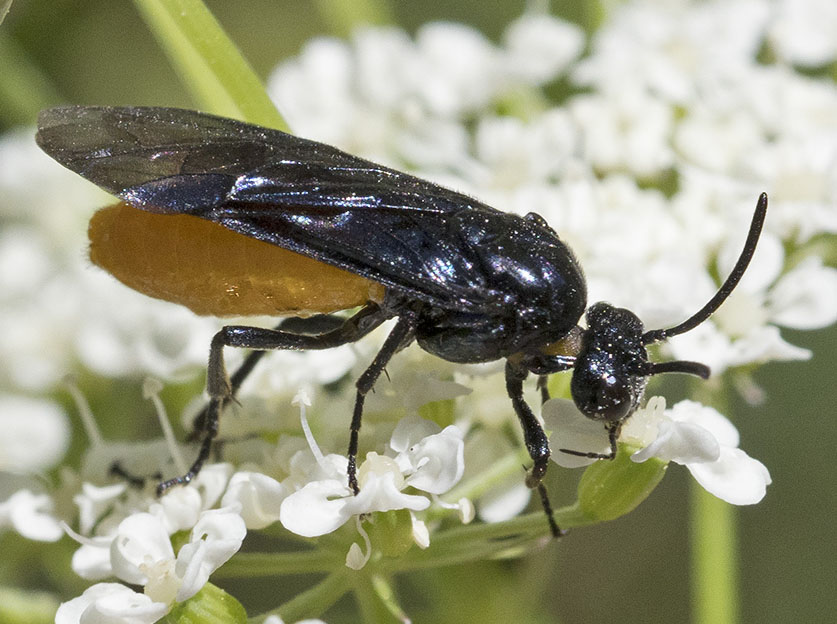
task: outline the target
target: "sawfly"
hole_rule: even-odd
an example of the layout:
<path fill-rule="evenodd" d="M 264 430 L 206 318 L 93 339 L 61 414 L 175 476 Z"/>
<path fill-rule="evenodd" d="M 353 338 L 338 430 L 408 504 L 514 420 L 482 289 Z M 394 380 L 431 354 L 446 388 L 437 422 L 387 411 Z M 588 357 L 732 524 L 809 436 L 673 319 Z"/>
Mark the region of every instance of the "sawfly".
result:
<path fill-rule="evenodd" d="M 96 213 L 90 226 L 92 259 L 130 286 L 149 295 L 187 305 L 198 313 L 224 315 L 269 314 L 298 317 L 297 322 L 272 329 L 238 325 L 224 326 L 211 341 L 207 376 L 208 406 L 201 419 L 202 441 L 197 458 L 187 473 L 160 484 L 159 491 L 192 480 L 209 455 L 221 412 L 265 349 L 326 349 L 357 341 L 391 318 L 397 320 L 376 356 L 357 381 L 348 452 L 348 485 L 357 494 L 356 459 L 365 397 L 393 356 L 415 340 L 423 350 L 454 363 L 478 363 L 505 359 L 505 384 L 533 464 L 526 477 L 527 486 L 539 489 L 554 535 L 559 535 L 542 482 L 551 452 L 545 432 L 523 397 L 523 382 L 531 373 L 541 377 L 572 369 L 571 395 L 580 412 L 602 424 L 609 438 L 610 452 L 600 455 L 561 448 L 560 452 L 605 459 L 615 458 L 621 426 L 640 403 L 649 376 L 670 372 L 709 377 L 709 367 L 692 361 L 651 362 L 646 347 L 694 328 L 716 311 L 737 285 L 755 251 L 767 208 L 767 195 L 759 197 L 746 242 L 736 264 L 715 295 L 688 319 L 671 328 L 646 330 L 635 313 L 601 302 L 588 307 L 583 270 L 569 247 L 539 214 L 516 215 L 501 212 L 471 197 L 325 145 L 279 131 L 198 112 L 173 108 L 72 106 L 49 109 L 39 115 L 37 142 L 43 150 L 64 166 L 118 197 L 123 203 Z M 231 378 L 226 371 L 223 356 L 225 346 L 255 350 Z M 359 307 L 349 318 L 333 317 L 331 312 Z"/>

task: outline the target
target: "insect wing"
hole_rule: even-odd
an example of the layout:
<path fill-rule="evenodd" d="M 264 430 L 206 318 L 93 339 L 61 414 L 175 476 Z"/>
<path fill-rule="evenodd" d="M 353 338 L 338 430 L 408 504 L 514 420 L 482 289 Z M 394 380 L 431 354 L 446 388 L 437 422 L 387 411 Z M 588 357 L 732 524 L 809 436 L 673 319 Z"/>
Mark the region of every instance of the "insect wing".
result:
<path fill-rule="evenodd" d="M 60 163 L 132 205 L 154 212 L 192 214 L 218 223 L 234 231 L 275 244 L 379 282 L 436 305 L 474 311 L 495 305 L 496 297 L 473 262 L 462 255 L 460 240 L 448 225 L 449 216 L 474 207 L 500 214 L 468 197 L 414 177 L 350 155 L 329 146 L 238 121 L 181 109 L 157 108 L 63 107 L 41 112 L 37 141 L 42 148 Z"/>

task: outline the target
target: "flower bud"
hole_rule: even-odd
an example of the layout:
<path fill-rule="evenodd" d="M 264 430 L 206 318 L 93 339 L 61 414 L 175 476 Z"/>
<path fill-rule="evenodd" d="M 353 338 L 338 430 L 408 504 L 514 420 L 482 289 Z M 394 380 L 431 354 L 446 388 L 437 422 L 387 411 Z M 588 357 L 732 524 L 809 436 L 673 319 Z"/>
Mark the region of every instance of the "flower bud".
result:
<path fill-rule="evenodd" d="M 662 479 L 668 463 L 654 458 L 642 463 L 630 462 L 630 456 L 635 450 L 626 448 L 618 453 L 613 461 L 601 460 L 589 466 L 581 477 L 578 488 L 578 505 L 586 516 L 597 521 L 606 521 L 613 520 L 630 512 L 646 498 Z"/>
<path fill-rule="evenodd" d="M 165 620 L 173 624 L 246 624 L 247 616 L 245 609 L 237 600 L 220 588 L 207 582 L 196 595 L 186 601 L 176 604 Z"/>

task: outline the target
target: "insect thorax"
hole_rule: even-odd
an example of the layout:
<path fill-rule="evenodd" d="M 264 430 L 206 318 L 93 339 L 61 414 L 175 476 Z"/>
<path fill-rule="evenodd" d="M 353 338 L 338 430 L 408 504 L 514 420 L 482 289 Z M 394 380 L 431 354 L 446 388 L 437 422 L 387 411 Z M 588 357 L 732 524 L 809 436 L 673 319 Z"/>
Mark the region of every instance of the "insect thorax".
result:
<path fill-rule="evenodd" d="M 469 259 L 474 268 L 472 280 L 480 285 L 472 290 L 480 295 L 461 308 L 441 306 L 429 308 L 421 317 L 416 337 L 422 348 L 446 360 L 457 362 L 482 362 L 495 360 L 520 352 L 531 352 L 561 339 L 576 326 L 586 306 L 586 286 L 580 268 L 571 251 L 542 221 L 492 211 L 468 210 L 457 215 L 452 227 L 461 237 L 460 253 Z"/>

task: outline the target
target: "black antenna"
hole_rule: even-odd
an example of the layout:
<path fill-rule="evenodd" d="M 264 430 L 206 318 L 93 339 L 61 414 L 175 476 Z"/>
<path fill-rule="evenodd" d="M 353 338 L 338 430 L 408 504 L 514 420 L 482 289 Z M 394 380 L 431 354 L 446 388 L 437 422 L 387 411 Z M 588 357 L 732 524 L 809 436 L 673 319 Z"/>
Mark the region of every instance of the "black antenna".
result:
<path fill-rule="evenodd" d="M 649 363 L 648 370 L 648 375 L 655 375 L 663 373 L 681 373 L 694 375 L 704 379 L 708 379 L 711 373 L 710 368 L 706 365 L 698 362 L 688 361 L 681 361 L 658 362 Z"/>
<path fill-rule="evenodd" d="M 709 318 L 729 296 L 739 282 L 753 257 L 765 218 L 768 204 L 768 198 L 766 193 L 761 193 L 751 223 L 748 235 L 743 249 L 736 263 L 728 277 L 713 297 L 695 314 L 680 324 L 668 329 L 651 330 L 642 335 L 643 344 L 650 344 L 664 340 L 669 337 L 687 332 L 695 328 Z"/>

